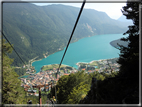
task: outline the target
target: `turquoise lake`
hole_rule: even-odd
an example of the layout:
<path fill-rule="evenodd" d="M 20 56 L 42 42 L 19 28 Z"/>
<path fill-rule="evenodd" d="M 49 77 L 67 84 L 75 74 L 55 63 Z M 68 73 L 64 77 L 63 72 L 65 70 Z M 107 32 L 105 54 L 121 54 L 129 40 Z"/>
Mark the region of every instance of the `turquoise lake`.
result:
<path fill-rule="evenodd" d="M 78 65 L 77 67 L 76 63 L 81 62 L 90 62 L 94 60 L 107 59 L 119 57 L 119 55 L 120 51 L 112 46 L 110 44 L 111 41 L 122 38 L 122 37 L 126 37 L 129 35 L 117 34 L 106 34 L 104 35 L 97 35 L 90 37 L 88 37 L 81 39 L 78 41 L 70 44 L 67 51 L 63 61 L 62 64 L 68 65 L 73 67 L 78 68 Z M 33 66 L 35 67 L 36 71 L 36 73 L 38 73 L 43 65 L 55 64 L 59 64 L 63 55 L 63 54 L 65 50 L 65 47 L 64 50 L 60 51 L 48 56 L 48 57 L 38 61 L 33 62 L 32 65 Z"/>

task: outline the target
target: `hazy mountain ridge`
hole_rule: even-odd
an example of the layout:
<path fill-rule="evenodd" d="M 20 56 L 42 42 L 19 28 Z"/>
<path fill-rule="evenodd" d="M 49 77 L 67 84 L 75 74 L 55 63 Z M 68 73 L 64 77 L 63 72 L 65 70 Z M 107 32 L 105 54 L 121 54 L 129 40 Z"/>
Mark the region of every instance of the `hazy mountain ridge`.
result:
<path fill-rule="evenodd" d="M 4 3 L 3 6 L 3 30 L 5 34 L 11 43 L 14 44 L 15 49 L 18 51 L 21 56 L 26 62 L 30 59 L 35 58 L 33 57 L 39 56 L 39 58 L 43 58 L 43 54 L 47 52 L 48 52 L 48 55 L 58 51 L 60 47 L 62 50 L 66 45 L 78 15 L 80 8 L 73 7 L 71 6 L 59 5 L 37 6 L 33 4 L 23 3 Z M 82 13 L 74 34 L 72 41 L 73 42 L 85 37 L 102 34 L 123 33 L 125 32 L 127 28 L 123 26 L 125 25 L 124 24 L 110 18 L 107 14 L 103 12 L 99 12 L 95 10 L 89 9 L 84 9 Z M 17 65 L 21 62 L 20 60 L 17 56 L 12 53 L 11 57 L 14 57 L 16 63 L 13 65 Z"/>
<path fill-rule="evenodd" d="M 131 19 L 126 19 L 126 16 L 122 15 L 121 14 L 121 18 L 120 16 L 117 20 L 118 21 L 126 23 L 124 24 L 128 26 L 129 25 L 133 25 L 133 23 Z"/>

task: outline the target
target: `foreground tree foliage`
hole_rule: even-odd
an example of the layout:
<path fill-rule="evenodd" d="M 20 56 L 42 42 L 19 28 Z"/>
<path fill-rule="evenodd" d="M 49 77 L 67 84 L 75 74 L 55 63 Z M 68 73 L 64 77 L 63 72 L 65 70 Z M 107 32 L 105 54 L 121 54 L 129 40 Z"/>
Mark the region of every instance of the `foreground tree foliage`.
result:
<path fill-rule="evenodd" d="M 10 65 L 12 64 L 13 60 L 14 59 L 10 59 L 7 54 L 11 53 L 12 51 L 12 49 L 10 45 L 3 40 L 2 49 L 3 58 L 2 59 L 3 63 L 2 63 L 3 68 L 2 77 L 3 75 L 2 80 L 2 104 L 24 104 L 26 102 L 24 96 L 25 98 L 24 89 L 19 85 L 21 85 L 21 81 L 17 78 L 19 77 L 12 67 Z"/>
<path fill-rule="evenodd" d="M 134 98 L 138 100 L 138 96 L 137 96 L 133 93 L 137 93 L 138 95 L 139 83 L 139 31 L 139 6 L 142 2 L 127 2 L 127 5 L 123 7 L 123 8 L 122 12 L 124 16 L 125 15 L 127 19 L 131 19 L 132 20 L 134 25 L 130 26 L 129 27 L 128 25 L 129 29 L 126 33 L 123 34 L 129 34 L 128 38 L 124 38 L 121 40 L 126 41 L 128 41 L 129 42 L 128 47 L 126 47 L 120 46 L 120 51 L 121 53 L 118 62 L 121 66 L 120 67 L 120 76 L 123 77 L 127 78 L 127 82 L 126 85 L 130 86 L 132 91 L 130 93 L 127 97 L 125 97 L 126 102 L 127 102 L 131 103 L 126 99 L 130 99 L 129 98 L 134 100 Z"/>
<path fill-rule="evenodd" d="M 88 87 L 90 87 L 91 79 L 90 79 L 88 74 L 87 74 L 83 71 L 78 71 L 77 73 L 73 74 L 73 73 L 69 75 L 65 75 L 61 77 L 57 83 L 56 87 L 57 93 L 58 103 L 63 104 L 69 103 L 70 104 L 78 103 L 81 99 L 82 94 L 83 95 L 86 95 L 90 88 Z M 53 96 L 54 95 L 55 97 L 55 88 L 53 88 L 51 92 Z M 74 97 L 76 97 L 75 101 L 74 98 Z"/>
<path fill-rule="evenodd" d="M 139 51 L 139 4 L 141 3 L 137 2 L 129 2 L 128 1 L 127 6 L 124 6 L 122 11 L 123 15 L 125 15 L 127 19 L 132 19 L 134 25 L 130 26 L 128 26 L 129 28 L 129 30 L 123 35 L 128 34 L 130 35 L 126 38 L 122 38 L 123 41 L 127 41 L 129 42 L 128 47 L 126 47 L 120 46 L 120 56 L 118 62 L 120 64 L 121 64 L 120 70 L 120 74 L 125 77 L 127 76 L 128 77 L 135 78 L 137 82 L 137 80 L 139 80 Z"/>
<path fill-rule="evenodd" d="M 69 75 L 65 75 L 61 77 L 57 83 L 56 87 L 57 93 L 56 91 L 57 95 L 57 99 L 59 104 L 77 104 L 82 100 L 85 98 L 89 91 L 90 90 L 92 77 L 98 78 L 96 79 L 102 81 L 106 78 L 114 76 L 116 74 L 112 75 L 101 74 L 97 72 L 91 73 L 90 74 L 86 73 L 83 71 L 78 71 L 77 73 L 73 74 L 73 73 Z M 54 97 L 55 95 L 55 87 L 51 90 L 51 93 Z"/>

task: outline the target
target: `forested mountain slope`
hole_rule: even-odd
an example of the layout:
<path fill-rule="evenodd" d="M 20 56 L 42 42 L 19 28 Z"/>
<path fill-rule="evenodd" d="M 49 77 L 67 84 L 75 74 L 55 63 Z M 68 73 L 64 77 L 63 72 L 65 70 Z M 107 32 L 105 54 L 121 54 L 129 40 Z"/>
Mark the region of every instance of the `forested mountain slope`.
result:
<path fill-rule="evenodd" d="M 3 3 L 3 26 L 3 31 L 6 36 L 13 45 L 23 60 L 26 62 L 31 59 L 39 55 L 38 59 L 43 58 L 43 54 L 48 53 L 48 55 L 58 51 L 60 47 L 62 50 L 66 45 L 76 20 L 77 16 L 79 12 L 80 8 L 70 6 L 60 5 L 59 5 L 37 6 L 33 4 L 27 3 Z M 90 9 L 84 9 L 81 16 L 76 29 L 73 37 L 72 42 L 74 42 L 82 38 L 90 36 L 104 34 L 123 33 L 127 28 L 123 22 L 120 22 L 112 19 L 105 13 Z M 14 59 L 14 66 L 20 66 L 22 63 L 15 53 L 14 52 L 9 56 Z"/>

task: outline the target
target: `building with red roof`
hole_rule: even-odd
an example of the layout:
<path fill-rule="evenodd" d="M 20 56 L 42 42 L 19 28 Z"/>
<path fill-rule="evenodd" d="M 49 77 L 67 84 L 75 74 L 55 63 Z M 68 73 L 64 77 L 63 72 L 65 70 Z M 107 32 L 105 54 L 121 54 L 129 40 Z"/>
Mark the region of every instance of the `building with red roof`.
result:
<path fill-rule="evenodd" d="M 68 75 L 70 74 L 64 73 L 64 75 Z"/>
<path fill-rule="evenodd" d="M 82 70 L 86 70 L 84 67 Z"/>

